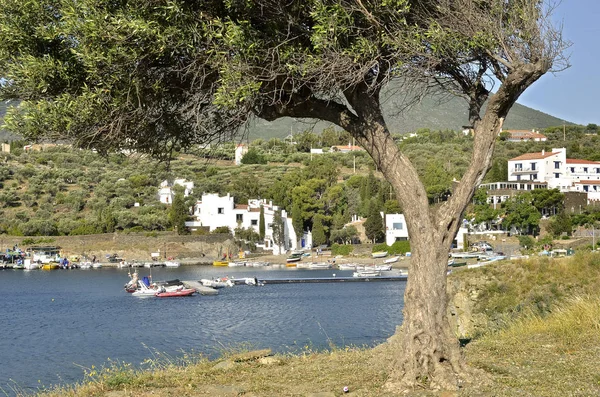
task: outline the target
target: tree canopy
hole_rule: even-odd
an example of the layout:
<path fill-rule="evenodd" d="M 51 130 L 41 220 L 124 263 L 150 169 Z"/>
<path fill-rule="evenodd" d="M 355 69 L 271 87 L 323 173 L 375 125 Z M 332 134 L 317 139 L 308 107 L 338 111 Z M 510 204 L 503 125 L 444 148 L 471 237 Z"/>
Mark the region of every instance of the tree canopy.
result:
<path fill-rule="evenodd" d="M 458 379 L 470 376 L 446 317 L 446 279 L 447 255 L 467 205 L 490 167 L 495 142 L 508 112 L 522 93 L 548 71 L 565 67 L 565 43 L 547 15 L 551 9 L 541 0 L 383 0 L 379 1 L 323 0 L 302 1 L 240 0 L 189 2 L 181 0 L 125 0 L 121 2 L 52 0 L 25 2 L 5 0 L 0 11 L 0 56 L 0 98 L 21 100 L 21 105 L 6 116 L 7 128 L 33 138 L 44 137 L 66 138 L 99 151 L 134 149 L 162 157 L 178 149 L 234 135 L 252 116 L 272 120 L 283 117 L 310 118 L 331 122 L 347 131 L 367 151 L 390 184 L 402 206 L 412 237 L 410 275 L 405 291 L 405 310 L 397 361 L 387 385 L 392 389 L 412 388 L 424 382 L 433 388 L 457 389 Z M 406 98 L 417 98 L 436 89 L 465 98 L 469 122 L 474 131 L 471 160 L 448 200 L 430 208 L 427 191 L 409 157 L 394 143 L 381 108 L 380 89 L 393 79 L 399 79 Z M 293 203 L 294 228 L 301 232 L 317 210 L 314 194 L 296 186 L 292 194 L 302 201 Z M 310 175 L 314 188 L 328 186 L 327 180 Z M 438 170 L 431 170 L 433 186 L 441 186 Z M 441 190 L 435 187 L 428 196 L 441 197 Z"/>

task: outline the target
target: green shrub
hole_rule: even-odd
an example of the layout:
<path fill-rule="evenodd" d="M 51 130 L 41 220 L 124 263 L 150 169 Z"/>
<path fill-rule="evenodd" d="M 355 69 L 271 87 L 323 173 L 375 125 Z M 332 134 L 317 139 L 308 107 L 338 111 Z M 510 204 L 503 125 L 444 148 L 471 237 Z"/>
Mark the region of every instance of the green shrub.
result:
<path fill-rule="evenodd" d="M 349 255 L 353 252 L 354 248 L 353 245 L 345 244 L 337 244 L 337 243 L 332 245 L 331 249 L 331 253 L 333 256 L 338 255 L 345 255 L 345 256 Z"/>
<path fill-rule="evenodd" d="M 408 241 L 396 241 L 390 246 L 384 243 L 380 244 L 375 244 L 372 249 L 372 252 L 387 251 L 389 255 L 395 255 L 404 254 L 411 251 L 410 242 Z"/>
<path fill-rule="evenodd" d="M 372 252 L 387 251 L 388 251 L 389 247 L 385 243 L 382 243 L 378 244 L 374 244 L 372 248 Z"/>
<path fill-rule="evenodd" d="M 211 233 L 216 234 L 231 234 L 231 231 L 229 227 L 225 226 L 222 226 L 215 228 L 215 230 Z"/>

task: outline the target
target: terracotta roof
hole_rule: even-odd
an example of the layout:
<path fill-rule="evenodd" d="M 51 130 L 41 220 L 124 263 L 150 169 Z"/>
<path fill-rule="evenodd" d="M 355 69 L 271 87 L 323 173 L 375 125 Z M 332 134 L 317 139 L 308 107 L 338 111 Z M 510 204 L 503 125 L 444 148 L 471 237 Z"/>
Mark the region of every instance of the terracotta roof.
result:
<path fill-rule="evenodd" d="M 253 212 L 260 212 L 260 208 L 250 208 L 250 210 L 248 211 Z"/>
<path fill-rule="evenodd" d="M 586 185 L 600 185 L 600 180 L 581 180 L 583 181 L 575 182 L 575 184 Z"/>
<path fill-rule="evenodd" d="M 585 164 L 600 165 L 600 162 L 596 161 L 592 161 L 579 159 L 566 159 L 566 163 L 569 164 Z"/>
<path fill-rule="evenodd" d="M 508 161 L 528 160 L 532 160 L 548 158 L 549 157 L 559 154 L 560 153 L 544 152 L 546 153 L 539 152 L 537 153 L 527 153 L 517 157 L 511 159 Z"/>
<path fill-rule="evenodd" d="M 236 204 L 235 207 L 235 209 L 248 209 L 248 205 L 246 204 Z"/>

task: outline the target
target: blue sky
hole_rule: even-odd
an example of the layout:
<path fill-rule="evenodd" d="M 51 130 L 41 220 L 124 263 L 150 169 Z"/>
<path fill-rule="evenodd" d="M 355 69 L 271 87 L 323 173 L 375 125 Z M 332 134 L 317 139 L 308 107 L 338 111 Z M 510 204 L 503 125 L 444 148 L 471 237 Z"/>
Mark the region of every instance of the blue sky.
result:
<path fill-rule="evenodd" d="M 572 46 L 567 51 L 570 56 L 571 68 L 556 74 L 548 74 L 544 76 L 525 92 L 520 98 L 518 102 L 524 105 L 570 122 L 586 125 L 592 123 L 600 125 L 600 110 L 597 102 L 600 97 L 600 0 L 563 0 L 555 12 L 555 20 L 563 25 L 563 37 L 572 42 Z"/>

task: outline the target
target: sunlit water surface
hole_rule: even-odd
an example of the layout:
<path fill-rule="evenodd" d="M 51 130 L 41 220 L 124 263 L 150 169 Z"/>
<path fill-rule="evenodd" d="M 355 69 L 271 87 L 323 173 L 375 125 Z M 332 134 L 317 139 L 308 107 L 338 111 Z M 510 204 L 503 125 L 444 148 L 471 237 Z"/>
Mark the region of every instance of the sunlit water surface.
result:
<path fill-rule="evenodd" d="M 2 321 L 0 343 L 0 395 L 32 390 L 40 386 L 70 383 L 82 380 L 86 369 L 105 366 L 113 362 L 124 362 L 139 366 L 147 359 L 166 357 L 174 359 L 186 353 L 202 353 L 211 357 L 217 356 L 226 349 L 248 344 L 255 348 L 270 348 L 277 352 L 298 351 L 305 348 L 321 349 L 329 346 L 374 345 L 387 339 L 402 321 L 404 282 L 352 282 L 297 284 L 273 284 L 260 287 L 240 286 L 220 290 L 219 295 L 164 299 L 134 297 L 124 291 L 123 286 L 128 280 L 127 269 L 106 268 L 90 270 L 24 271 L 20 270 L 0 270 L 0 310 Z M 192 280 L 227 275 L 235 277 L 286 278 L 352 276 L 349 271 L 257 268 L 217 268 L 210 266 L 187 266 L 178 268 L 152 268 L 153 280 Z M 141 276 L 150 274 L 150 269 L 140 269 Z"/>

